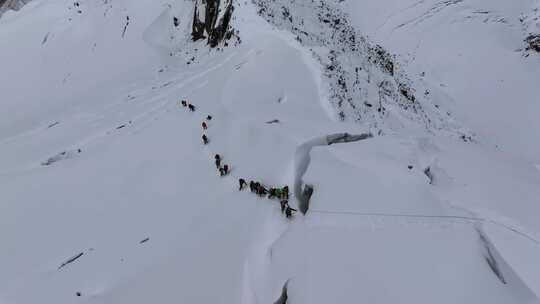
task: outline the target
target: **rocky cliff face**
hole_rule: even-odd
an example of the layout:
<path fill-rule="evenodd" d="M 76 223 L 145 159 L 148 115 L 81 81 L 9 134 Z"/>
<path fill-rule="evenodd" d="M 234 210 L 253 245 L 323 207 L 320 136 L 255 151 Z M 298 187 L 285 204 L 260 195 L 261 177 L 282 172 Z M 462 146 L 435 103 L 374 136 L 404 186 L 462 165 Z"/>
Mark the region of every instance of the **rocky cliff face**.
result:
<path fill-rule="evenodd" d="M 535 2 L 531 11 L 531 12 L 523 16 L 520 21 L 521 21 L 524 27 L 526 38 L 525 37 L 526 49 L 527 51 L 531 51 L 540 52 L 540 0 Z"/>
<path fill-rule="evenodd" d="M 32 0 L 0 0 L 0 16 L 5 12 L 9 10 L 18 10 L 24 6 L 26 4 Z"/>
<path fill-rule="evenodd" d="M 525 42 L 527 43 L 527 50 L 532 50 L 538 52 L 540 52 L 540 34 L 531 34 L 526 38 Z"/>
<path fill-rule="evenodd" d="M 224 41 L 225 43 L 233 36 L 234 31 L 230 25 L 234 9 L 233 0 L 195 0 L 195 9 L 193 18 L 192 35 L 193 40 L 208 39 L 208 42 L 211 47 L 215 47 L 220 43 Z"/>

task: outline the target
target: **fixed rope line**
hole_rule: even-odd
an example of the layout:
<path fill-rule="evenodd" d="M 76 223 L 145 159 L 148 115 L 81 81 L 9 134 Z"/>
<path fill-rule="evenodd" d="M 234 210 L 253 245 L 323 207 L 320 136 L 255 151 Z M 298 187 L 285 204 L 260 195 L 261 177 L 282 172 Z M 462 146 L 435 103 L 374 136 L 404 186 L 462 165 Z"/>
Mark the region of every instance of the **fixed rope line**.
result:
<path fill-rule="evenodd" d="M 540 241 L 533 237 L 517 229 L 506 224 L 495 221 L 495 220 L 477 217 L 473 217 L 452 215 L 434 215 L 412 214 L 403 214 L 381 213 L 369 213 L 349 211 L 339 211 L 317 210 L 310 210 L 309 212 L 313 213 L 326 214 L 335 214 L 348 215 L 363 216 L 392 217 L 410 218 L 425 219 L 451 219 L 468 221 L 479 222 L 486 222 L 491 223 L 511 232 L 519 235 L 526 238 L 531 241 L 535 243 L 540 245 Z"/>
<path fill-rule="evenodd" d="M 486 219 L 474 217 L 461 216 L 445 215 L 433 215 L 411 214 L 402 214 L 380 213 L 367 213 L 348 211 L 337 211 L 315 210 L 310 210 L 309 212 L 317 213 L 330 214 L 343 214 L 348 215 L 369 216 L 392 217 L 418 218 L 433 218 L 452 219 L 456 219 L 474 221 L 482 221 Z"/>

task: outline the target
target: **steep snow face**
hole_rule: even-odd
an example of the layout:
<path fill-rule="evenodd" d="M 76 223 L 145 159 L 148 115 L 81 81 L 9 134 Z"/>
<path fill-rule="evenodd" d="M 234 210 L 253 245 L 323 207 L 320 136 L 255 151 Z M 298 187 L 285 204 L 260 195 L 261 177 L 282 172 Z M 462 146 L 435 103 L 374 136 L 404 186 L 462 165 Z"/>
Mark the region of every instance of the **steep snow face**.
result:
<path fill-rule="evenodd" d="M 540 155 L 540 121 L 537 116 L 540 111 L 538 100 L 538 76 L 540 72 L 540 62 L 537 56 L 524 56 L 526 34 L 524 34 L 521 20 L 527 15 L 529 28 L 534 28 L 538 17 L 537 0 L 506 1 L 502 0 L 490 1 L 475 0 L 471 1 L 439 1 L 435 0 L 419 1 L 412 0 L 366 1 L 345 0 L 341 2 L 342 7 L 350 16 L 355 27 L 374 41 L 397 54 L 398 58 L 412 75 L 422 75 L 421 80 L 438 89 L 436 94 L 444 96 L 448 101 L 448 105 L 458 119 L 474 130 L 481 142 L 524 158 L 538 162 Z"/>
<path fill-rule="evenodd" d="M 260 290 L 255 294 L 260 296 L 249 304 L 263 301 L 272 303 L 278 297 L 281 286 L 287 281 L 288 297 L 291 303 L 349 303 L 357 301 L 368 301 L 372 303 L 388 303 L 404 301 L 451 303 L 458 301 L 465 303 L 535 303 L 534 297 L 525 290 L 522 294 L 510 291 L 519 289 L 519 280 L 510 272 L 505 272 L 506 285 L 499 281 L 492 273 L 484 271 L 485 260 L 483 256 L 472 253 L 480 250 L 478 236 L 466 224 L 455 222 L 442 224 L 438 221 L 426 220 L 374 220 L 343 216 L 333 219 L 323 216 L 312 216 L 300 224 L 294 223 L 270 248 L 267 255 L 267 262 L 276 282 L 266 282 L 267 286 L 274 286 L 274 298 L 265 298 Z M 355 240 L 360 240 L 357 246 L 350 245 Z M 501 269 L 505 269 L 505 264 L 500 264 Z M 382 263 L 373 263 L 373 261 L 385 261 Z M 456 267 L 455 260 L 460 266 Z"/>
<path fill-rule="evenodd" d="M 56 0 L 31 3 L 18 12 L 0 19 L 0 56 L 2 60 L 2 72 L 0 76 L 3 109 L 0 114 L 0 140 L 5 140 L 16 134 L 24 133 L 36 128 L 44 128 L 58 120 L 65 113 L 85 113 L 85 108 L 105 107 L 112 96 L 119 96 L 126 87 L 138 81 L 152 79 L 159 68 L 159 58 L 151 52 L 152 48 L 141 39 L 141 34 L 164 8 L 165 1 L 154 1 L 154 5 L 148 5 L 148 1 L 79 1 L 76 6 L 73 1 Z M 84 115 L 75 119 L 81 121 L 91 121 L 98 118 Z"/>
<path fill-rule="evenodd" d="M 394 56 L 382 47 L 373 43 L 353 27 L 354 22 L 350 18 L 334 1 L 315 1 L 255 0 L 260 15 L 280 29 L 290 31 L 298 42 L 309 50 L 323 68 L 324 90 L 328 101 L 332 104 L 338 119 L 364 123 L 370 127 L 376 135 L 408 129 L 420 128 L 432 132 L 450 134 L 467 141 L 472 139 L 470 133 L 453 119 L 449 110 L 445 108 L 445 97 L 438 93 L 438 89 L 421 82 L 415 82 L 416 75 L 409 75 Z M 438 103 L 432 102 L 434 95 Z"/>
<path fill-rule="evenodd" d="M 303 185 L 303 177 L 309 166 L 311 159 L 310 154 L 312 149 L 316 147 L 322 147 L 340 143 L 350 143 L 371 138 L 374 136 L 370 133 L 368 133 L 353 135 L 346 133 L 339 133 L 337 134 L 331 134 L 313 139 L 306 142 L 299 146 L 295 152 L 294 164 L 295 172 L 293 187 L 295 195 L 298 201 L 300 211 L 304 214 L 308 211 L 310 198 L 313 192 L 313 185 Z"/>

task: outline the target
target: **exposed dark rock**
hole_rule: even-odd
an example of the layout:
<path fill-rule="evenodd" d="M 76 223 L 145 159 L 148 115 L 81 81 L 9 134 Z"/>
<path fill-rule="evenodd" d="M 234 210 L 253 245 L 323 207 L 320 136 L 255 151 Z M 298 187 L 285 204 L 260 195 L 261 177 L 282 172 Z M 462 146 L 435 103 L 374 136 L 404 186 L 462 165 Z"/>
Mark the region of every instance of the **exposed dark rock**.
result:
<path fill-rule="evenodd" d="M 288 300 L 288 286 L 289 280 L 287 280 L 284 285 L 282 289 L 282 290 L 280 297 L 273 303 L 276 304 L 286 304 Z"/>
<path fill-rule="evenodd" d="M 85 253 L 81 252 L 80 253 L 76 255 L 65 261 L 65 262 L 60 265 L 58 269 L 60 269 L 71 263 L 72 263 L 78 259 L 83 256 L 83 254 Z"/>
<path fill-rule="evenodd" d="M 231 26 L 231 22 L 234 9 L 233 0 L 195 0 L 195 9 L 192 28 L 192 37 L 194 42 L 203 39 L 207 39 L 209 44 L 212 48 L 218 46 L 221 42 L 225 42 L 234 36 L 234 30 Z"/>
<path fill-rule="evenodd" d="M 71 150 L 63 151 L 51 157 L 50 157 L 45 161 L 40 164 L 43 166 L 49 166 L 59 161 L 72 158 L 81 153 L 82 151 L 81 149 L 77 149 L 75 150 Z"/>
<path fill-rule="evenodd" d="M 379 45 L 375 45 L 374 47 L 370 47 L 370 54 L 369 58 L 371 62 L 379 66 L 380 69 L 391 76 L 394 76 L 394 57 Z"/>
<path fill-rule="evenodd" d="M 24 5 L 31 1 L 32 0 L 0 0 L 0 16 L 5 12 L 9 10 L 19 11 Z"/>
<path fill-rule="evenodd" d="M 525 41 L 527 44 L 527 50 L 532 50 L 538 52 L 540 52 L 540 34 L 530 34 L 525 40 Z"/>
<path fill-rule="evenodd" d="M 481 229 L 477 227 L 476 229 L 480 239 L 480 242 L 484 250 L 483 256 L 485 260 L 489 267 L 497 278 L 499 279 L 502 284 L 507 284 L 507 283 L 502 270 L 498 262 L 498 254 L 491 243 L 487 237 Z"/>
<path fill-rule="evenodd" d="M 413 92 L 412 92 L 411 88 L 404 84 L 399 83 L 399 88 L 401 95 L 411 102 L 415 102 L 416 100 L 416 99 Z"/>
<path fill-rule="evenodd" d="M 428 166 L 428 167 L 424 169 L 423 173 L 427 176 L 429 180 L 429 184 L 432 185 L 433 185 L 434 181 L 434 176 L 431 170 L 431 167 Z"/>
<path fill-rule="evenodd" d="M 312 185 L 305 185 L 303 189 L 301 197 L 299 199 L 299 208 L 302 213 L 302 214 L 306 214 L 309 209 L 310 201 L 314 191 L 314 186 Z"/>
<path fill-rule="evenodd" d="M 59 124 L 61 123 L 57 121 L 56 122 L 49 124 L 47 128 L 48 128 L 48 129 L 58 125 Z"/>
<path fill-rule="evenodd" d="M 127 30 L 130 23 L 130 17 L 128 16 L 126 16 L 126 22 L 123 29 L 121 37 L 124 38 Z"/>

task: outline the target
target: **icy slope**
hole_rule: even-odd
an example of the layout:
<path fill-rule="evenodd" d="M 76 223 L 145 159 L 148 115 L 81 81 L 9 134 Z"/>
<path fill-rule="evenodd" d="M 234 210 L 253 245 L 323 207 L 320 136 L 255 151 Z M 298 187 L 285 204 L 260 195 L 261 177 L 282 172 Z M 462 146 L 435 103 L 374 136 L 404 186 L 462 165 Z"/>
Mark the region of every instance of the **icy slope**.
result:
<path fill-rule="evenodd" d="M 70 1 L 39 1 L 0 21 L 1 106 L 0 159 L 0 303 L 272 303 L 279 298 L 285 284 L 290 303 L 412 302 L 421 303 L 538 303 L 540 277 L 535 261 L 539 251 L 536 197 L 540 197 L 540 172 L 527 162 L 450 137 L 436 137 L 413 123 L 399 128 L 400 132 L 359 142 L 313 148 L 303 181 L 316 187 L 308 214 L 285 220 L 277 201 L 259 198 L 247 191 L 239 192 L 237 178 L 255 179 L 269 185 L 292 185 L 296 172 L 295 157 L 298 147 L 315 138 L 341 132 L 360 134 L 372 130 L 374 125 L 335 121 L 336 115 L 324 94 L 327 83 L 318 59 L 289 33 L 278 31 L 258 15 L 255 5 L 248 3 L 237 6 L 235 23 L 242 41 L 238 46 L 209 50 L 205 42 L 187 43 L 184 21 L 176 28 L 172 17 L 188 16 L 189 2 L 126 1 L 81 2 L 83 13 L 73 14 Z M 220 153 L 233 170 L 229 176 L 220 178 L 213 164 L 214 153 Z M 208 114 L 212 115 L 207 134 L 211 143 L 203 146 L 201 123 Z M 197 107 L 193 114 L 177 103 L 184 97 Z M 18 52 L 30 61 L 22 70 Z M 518 199 L 507 187 L 520 187 Z M 424 171 L 430 166 L 432 181 Z M 490 193 L 481 187 L 495 187 Z"/>

